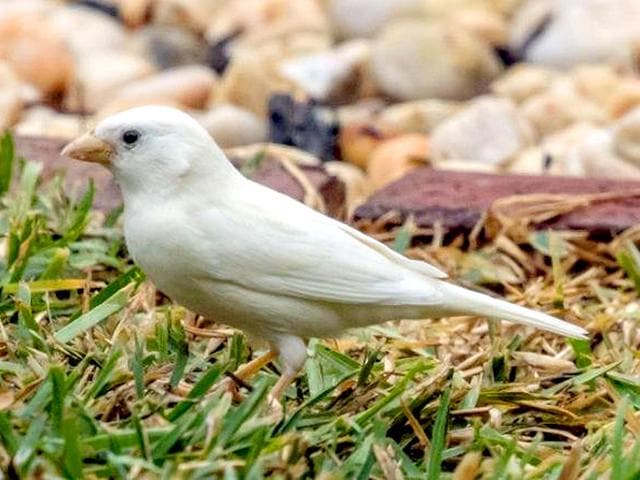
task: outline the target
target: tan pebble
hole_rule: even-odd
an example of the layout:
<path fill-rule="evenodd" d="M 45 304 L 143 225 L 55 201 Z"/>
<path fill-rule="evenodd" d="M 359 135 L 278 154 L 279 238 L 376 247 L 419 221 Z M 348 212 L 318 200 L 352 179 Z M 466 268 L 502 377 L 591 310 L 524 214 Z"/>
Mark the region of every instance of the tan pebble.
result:
<path fill-rule="evenodd" d="M 532 65 L 524 64 L 518 64 L 508 70 L 491 84 L 491 91 L 498 96 L 507 97 L 517 103 L 520 103 L 532 96 L 540 93 L 549 88 L 557 74 L 551 70 Z"/>
<path fill-rule="evenodd" d="M 500 46 L 506 44 L 508 39 L 508 31 L 507 24 L 503 16 L 485 9 L 460 9 L 453 14 L 449 20 L 454 26 L 470 33 L 477 38 L 489 45 Z"/>
<path fill-rule="evenodd" d="M 277 70 L 277 62 L 282 59 L 281 52 L 262 52 L 258 55 L 243 54 L 234 56 L 224 75 L 215 89 L 211 104 L 222 103 L 235 104 L 253 112 L 261 117 L 266 115 L 268 101 L 272 94 L 282 91 L 289 92 L 296 91 L 296 87 L 291 81 L 281 78 Z"/>
<path fill-rule="evenodd" d="M 199 65 L 192 65 L 170 69 L 135 81 L 119 89 L 116 95 L 119 100 L 128 99 L 165 98 L 170 99 L 185 108 L 202 109 L 206 106 L 217 79 L 217 75 L 209 68 Z"/>
<path fill-rule="evenodd" d="M 489 46 L 469 33 L 445 22 L 434 22 L 412 19 L 395 21 L 388 25 L 376 39 L 372 54 L 372 72 L 378 86 L 388 96 L 401 100 L 415 100 L 433 97 L 449 99 L 467 99 L 486 89 L 487 85 L 501 72 L 501 66 Z"/>
<path fill-rule="evenodd" d="M 56 32 L 64 41 L 76 59 L 86 55 L 92 55 L 101 50 L 117 50 L 126 48 L 127 33 L 123 27 L 116 19 L 95 10 L 71 4 L 62 8 L 57 9 L 47 16 L 47 21 Z"/>
<path fill-rule="evenodd" d="M 351 104 L 341 106 L 336 109 L 339 124 L 344 126 L 354 124 L 369 124 L 375 122 L 379 113 L 383 111 L 386 106 L 386 102 L 378 98 L 367 98 Z"/>
<path fill-rule="evenodd" d="M 154 24 L 163 25 L 169 25 L 188 29 L 201 34 L 205 32 L 210 22 L 216 17 L 222 14 L 229 3 L 229 0 L 156 0 L 153 9 L 153 16 Z"/>
<path fill-rule="evenodd" d="M 572 152 L 585 138 L 600 130 L 591 123 L 580 122 L 571 125 L 565 129 L 547 136 L 538 144 L 521 151 L 515 159 L 508 165 L 507 169 L 510 173 L 527 174 L 543 174 L 573 176 L 583 176 L 585 172 L 582 164 Z"/>
<path fill-rule="evenodd" d="M 134 81 L 154 73 L 155 69 L 147 60 L 138 56 L 124 52 L 112 51 L 99 51 L 93 55 L 81 57 L 77 65 L 76 79 L 64 103 L 68 109 L 95 112 L 112 100 L 119 89 Z"/>
<path fill-rule="evenodd" d="M 618 121 L 613 130 L 613 145 L 614 149 L 617 154 L 640 168 L 640 106 L 630 112 Z"/>
<path fill-rule="evenodd" d="M 390 106 L 380 113 L 377 125 L 381 126 L 382 128 L 405 133 L 430 133 L 435 127 L 460 110 L 461 104 L 457 102 L 434 99 L 429 99 L 395 104 Z"/>
<path fill-rule="evenodd" d="M 158 3 L 154 0 L 120 0 L 119 7 L 120 16 L 125 24 L 126 25 L 131 28 L 136 28 L 142 26 L 148 21 L 152 14 L 152 8 L 154 3 Z"/>
<path fill-rule="evenodd" d="M 435 128 L 431 137 L 432 154 L 434 161 L 438 162 L 448 160 L 463 160 L 474 161 L 494 165 L 501 165 L 512 159 L 519 151 L 533 143 L 534 137 L 533 131 L 528 121 L 519 114 L 514 104 L 506 99 L 489 96 L 485 96 L 476 99 L 468 104 L 466 108 L 450 117 Z"/>
<path fill-rule="evenodd" d="M 400 178 L 410 171 L 424 165 L 428 162 L 429 150 L 429 142 L 426 135 L 416 134 L 406 134 L 401 136 L 388 140 L 380 144 L 372 153 L 367 166 L 367 172 L 369 180 L 373 189 L 376 190 Z"/>
<path fill-rule="evenodd" d="M 21 78 L 37 87 L 48 98 L 58 97 L 66 91 L 72 82 L 74 74 L 74 64 L 71 54 L 61 38 L 47 23 L 45 19 L 36 14 L 9 14 L 0 16 L 0 58 L 9 62 L 15 71 Z"/>
<path fill-rule="evenodd" d="M 373 151 L 383 142 L 393 136 L 389 132 L 364 124 L 353 124 L 342 128 L 339 134 L 338 142 L 341 154 L 342 160 L 362 168 L 366 168 L 369 159 Z"/>
<path fill-rule="evenodd" d="M 48 107 L 36 106 L 24 111 L 21 119 L 19 123 L 15 125 L 14 132 L 21 135 L 38 136 L 43 136 L 64 139 L 71 139 L 81 134 L 89 125 L 78 115 L 60 113 Z"/>
<path fill-rule="evenodd" d="M 23 106 L 20 81 L 16 74 L 8 64 L 0 62 L 0 132 L 10 127 L 19 120 Z"/>
<path fill-rule="evenodd" d="M 520 111 L 524 117 L 528 119 L 541 137 L 563 129 L 576 122 L 582 121 L 597 124 L 606 124 L 609 119 L 607 113 L 603 108 L 579 94 L 570 80 L 564 78 L 555 81 L 550 88 L 539 94 L 532 96 L 522 103 Z"/>
<path fill-rule="evenodd" d="M 206 33 L 207 38 L 214 42 L 226 37 L 236 32 L 242 32 L 233 42 L 243 44 L 244 48 L 255 48 L 274 41 L 283 42 L 290 42 L 301 33 L 307 33 L 324 37 L 328 46 L 330 38 L 328 20 L 316 0 L 243 0 L 238 2 L 230 2 L 213 17 Z"/>
<path fill-rule="evenodd" d="M 220 147 L 227 148 L 253 144 L 266 141 L 268 137 L 268 126 L 266 120 L 245 109 L 234 105 L 226 104 L 219 104 L 213 106 L 208 112 L 195 116 L 201 124 L 217 142 Z"/>

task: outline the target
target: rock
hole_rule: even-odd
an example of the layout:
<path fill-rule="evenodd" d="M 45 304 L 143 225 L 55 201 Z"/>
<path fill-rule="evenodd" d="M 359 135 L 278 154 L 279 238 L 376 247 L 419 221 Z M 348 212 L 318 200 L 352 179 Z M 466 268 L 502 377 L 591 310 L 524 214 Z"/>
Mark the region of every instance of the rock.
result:
<path fill-rule="evenodd" d="M 12 126 L 19 120 L 23 106 L 20 81 L 10 66 L 6 63 L 0 61 L 0 133 Z"/>
<path fill-rule="evenodd" d="M 487 96 L 474 100 L 463 110 L 447 119 L 434 129 L 431 139 L 432 156 L 435 162 L 447 160 L 468 160 L 493 165 L 501 165 L 505 163 L 533 141 L 533 133 L 530 125 L 518 112 L 514 104 L 509 100 Z"/>
<path fill-rule="evenodd" d="M 84 56 L 92 55 L 99 51 L 126 49 L 127 35 L 122 26 L 117 20 L 101 13 L 94 9 L 83 6 L 68 5 L 52 12 L 48 17 L 48 21 L 51 26 L 64 41 L 77 60 Z M 82 28 L 77 27 L 82 24 Z"/>
<path fill-rule="evenodd" d="M 268 126 L 266 121 L 253 113 L 242 108 L 228 104 L 220 104 L 212 107 L 208 112 L 196 115 L 197 119 L 222 148 L 226 148 L 253 144 L 256 143 L 266 142 L 268 137 Z"/>
<path fill-rule="evenodd" d="M 372 98 L 368 99 L 364 99 L 351 104 L 340 106 L 336 109 L 339 124 L 343 126 L 348 126 L 354 124 L 372 124 L 376 122 L 379 114 L 383 111 L 387 104 L 382 99 L 376 98 Z"/>
<path fill-rule="evenodd" d="M 145 24 L 151 17 L 153 8 L 154 0 L 119 0 L 119 16 L 125 25 L 131 28 L 138 28 Z"/>
<path fill-rule="evenodd" d="M 389 24 L 376 39 L 372 55 L 372 70 L 373 76 L 379 87 L 385 94 L 400 100 L 414 100 L 432 97 L 450 99 L 466 99 L 485 90 L 490 81 L 499 74 L 501 67 L 488 45 L 484 44 L 467 32 L 455 28 L 445 23 L 433 23 L 417 20 L 401 20 Z"/>
<path fill-rule="evenodd" d="M 599 128 L 591 124 L 582 122 L 573 124 L 565 129 L 549 135 L 543 139 L 539 145 L 532 146 L 522 151 L 508 166 L 507 172 L 521 174 L 540 174 L 574 176 L 580 176 L 585 174 L 583 167 L 578 158 L 572 153 L 577 145 L 585 138 L 597 132 Z"/>
<path fill-rule="evenodd" d="M 620 155 L 616 148 L 613 130 L 604 128 L 596 130 L 582 139 L 569 153 L 570 160 L 581 167 L 580 175 L 584 176 L 625 180 L 630 179 L 640 179 L 640 166 L 633 157 L 624 157 Z M 623 151 L 623 153 L 633 155 L 633 151 Z"/>
<path fill-rule="evenodd" d="M 269 102 L 269 140 L 275 143 L 297 147 L 310 153 L 325 161 L 334 159 L 337 152 L 337 137 L 339 129 L 335 112 L 328 108 L 320 106 L 312 101 L 297 101 L 291 96 L 287 94 L 277 94 L 272 96 Z"/>
<path fill-rule="evenodd" d="M 108 102 L 120 88 L 129 83 L 154 73 L 155 69 L 149 62 L 139 56 L 125 52 L 109 51 L 100 51 L 93 55 L 81 57 L 77 65 L 76 79 L 65 102 L 67 108 L 74 111 L 82 111 L 95 112 Z"/>
<path fill-rule="evenodd" d="M 520 103 L 529 98 L 535 95 L 543 92 L 550 87 L 557 74 L 551 70 L 533 65 L 525 64 L 517 64 L 508 70 L 491 84 L 491 90 L 495 95 L 508 98 L 517 103 Z"/>
<path fill-rule="evenodd" d="M 640 106 L 631 111 L 617 122 L 613 128 L 613 148 L 616 154 L 635 166 L 636 168 L 640 168 Z"/>
<path fill-rule="evenodd" d="M 176 27 L 160 25 L 150 25 L 135 32 L 133 39 L 136 50 L 143 56 L 150 59 L 161 69 L 168 69 L 180 66 L 205 63 L 207 59 L 207 44 L 202 38 L 192 31 Z"/>
<path fill-rule="evenodd" d="M 20 121 L 13 129 L 16 134 L 20 135 L 38 137 L 46 137 L 70 140 L 84 132 L 87 126 L 85 119 L 78 115 L 60 113 L 48 107 L 40 106 L 34 106 L 24 111 Z"/>
<path fill-rule="evenodd" d="M 574 84 L 568 78 L 560 78 L 554 82 L 550 88 L 527 99 L 521 104 L 520 112 L 534 127 L 541 137 L 563 129 L 577 122 L 588 122 L 596 124 L 605 124 L 608 120 L 608 115 L 600 106 L 590 101 L 576 91 Z"/>
<path fill-rule="evenodd" d="M 640 103 L 640 79 L 634 74 L 624 73 L 609 65 L 581 65 L 571 71 L 570 78 L 577 92 L 601 108 L 609 117 L 614 118 L 620 117 Z"/>
<path fill-rule="evenodd" d="M 282 76 L 297 84 L 310 97 L 320 101 L 336 104 L 349 102 L 366 95 L 370 92 L 363 93 L 367 85 L 372 86 L 372 81 L 367 79 L 368 75 L 368 63 L 370 55 L 370 46 L 368 42 L 359 40 L 346 43 L 328 51 L 288 59 L 282 62 L 279 67 Z"/>
<path fill-rule="evenodd" d="M 637 26 L 640 21 L 640 3 L 636 0 L 553 0 L 545 2 L 538 0 L 528 0 L 518 14 L 511 33 L 511 47 L 520 50 L 524 59 L 530 62 L 562 69 L 584 63 L 611 62 L 619 65 L 632 66 L 636 60 L 634 51 L 640 38 Z"/>
<path fill-rule="evenodd" d="M 367 124 L 352 124 L 345 127 L 341 128 L 338 141 L 341 159 L 349 163 L 365 169 L 372 153 L 380 144 L 393 136 L 390 133 Z"/>
<path fill-rule="evenodd" d="M 15 13 L 0 16 L 0 60 L 6 60 L 21 78 L 37 87 L 47 99 L 57 99 L 69 88 L 74 76 L 74 63 L 70 52 L 63 40 L 47 22 L 44 16 L 34 13 Z"/>
<path fill-rule="evenodd" d="M 204 34 L 209 24 L 214 18 L 222 15 L 230 2 L 227 0 L 156 0 L 153 10 L 153 15 L 154 23 L 158 25 L 177 27 L 183 29 L 190 30 L 200 35 Z"/>
<path fill-rule="evenodd" d="M 354 216 L 356 220 L 366 219 L 377 220 L 385 216 L 388 224 L 401 225 L 410 214 L 419 227 L 432 228 L 437 224 L 447 232 L 455 233 L 462 232 L 469 233 L 498 199 L 518 195 L 544 194 L 578 196 L 608 192 L 620 194 L 622 198 L 598 202 L 583 206 L 576 202 L 576 208 L 535 226 L 540 229 L 575 229 L 609 237 L 640 223 L 640 198 L 632 193 L 640 190 L 640 182 L 544 176 L 516 175 L 493 175 L 474 172 L 460 172 L 440 171 L 429 168 L 419 168 L 370 197 L 365 204 L 357 208 Z M 396 211 L 395 217 L 388 214 Z M 631 194 L 624 198 L 624 192 Z"/>
<path fill-rule="evenodd" d="M 417 134 L 406 134 L 382 142 L 372 153 L 367 165 L 367 173 L 372 189 L 376 190 L 400 178 L 410 171 L 426 164 L 429 156 L 429 143 L 428 139 L 425 135 Z"/>
<path fill-rule="evenodd" d="M 212 17 L 206 32 L 207 41 L 212 45 L 238 32 L 241 32 L 234 37 L 230 46 L 233 57 L 240 52 L 247 54 L 255 54 L 256 49 L 260 49 L 278 44 L 285 47 L 290 55 L 309 53 L 328 48 L 331 42 L 327 18 L 316 0 L 243 0 L 239 2 L 227 2 L 219 12 Z"/>
<path fill-rule="evenodd" d="M 228 103 L 237 105 L 253 112 L 259 116 L 267 116 L 268 102 L 272 95 L 278 92 L 295 92 L 296 88 L 291 82 L 280 77 L 277 67 L 278 63 L 283 59 L 282 52 L 277 50 L 268 52 L 263 51 L 256 55 L 241 54 L 235 55 L 215 91 L 212 100 L 212 104 L 221 103 Z"/>
<path fill-rule="evenodd" d="M 328 0 L 328 8 L 329 18 L 333 28 L 339 37 L 346 38 L 371 37 L 391 21 L 403 17 L 413 17 L 423 12 L 422 0 Z"/>
<path fill-rule="evenodd" d="M 460 103 L 443 100 L 431 99 L 401 103 L 389 106 L 378 116 L 378 125 L 382 128 L 394 131 L 406 133 L 430 133 L 435 127 L 460 110 L 461 106 Z"/>
<path fill-rule="evenodd" d="M 116 100 L 140 100 L 162 98 L 170 100 L 187 109 L 204 109 L 208 103 L 211 92 L 217 81 L 217 77 L 214 72 L 207 67 L 200 65 L 192 65 L 170 69 L 132 82 L 119 89 L 116 95 Z"/>

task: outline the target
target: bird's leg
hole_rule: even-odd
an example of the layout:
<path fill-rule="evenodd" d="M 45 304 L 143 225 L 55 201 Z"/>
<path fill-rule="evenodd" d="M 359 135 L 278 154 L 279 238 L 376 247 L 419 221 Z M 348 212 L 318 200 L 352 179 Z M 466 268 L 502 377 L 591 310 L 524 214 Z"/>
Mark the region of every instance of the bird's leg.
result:
<path fill-rule="evenodd" d="M 269 363 L 277 358 L 278 352 L 272 349 L 270 351 L 250 361 L 235 371 L 233 375 L 240 379 L 245 381 L 249 379 L 253 376 Z"/>
<path fill-rule="evenodd" d="M 298 373 L 302 368 L 307 357 L 306 345 L 303 339 L 294 336 L 282 335 L 271 342 L 272 350 L 277 351 L 281 360 L 283 368 L 283 372 L 268 396 L 268 401 L 269 405 L 272 410 L 277 410 L 282 414 L 282 406 L 279 400 L 288 386 L 292 383 Z"/>

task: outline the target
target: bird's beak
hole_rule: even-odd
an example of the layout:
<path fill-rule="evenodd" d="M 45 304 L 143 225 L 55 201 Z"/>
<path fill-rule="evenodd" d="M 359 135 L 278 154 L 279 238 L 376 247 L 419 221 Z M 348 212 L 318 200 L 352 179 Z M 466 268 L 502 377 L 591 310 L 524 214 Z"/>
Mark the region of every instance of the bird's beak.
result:
<path fill-rule="evenodd" d="M 110 165 L 110 158 L 113 153 L 112 147 L 107 143 L 98 139 L 92 132 L 88 132 L 65 146 L 60 155 L 77 160 L 102 164 L 103 165 Z"/>

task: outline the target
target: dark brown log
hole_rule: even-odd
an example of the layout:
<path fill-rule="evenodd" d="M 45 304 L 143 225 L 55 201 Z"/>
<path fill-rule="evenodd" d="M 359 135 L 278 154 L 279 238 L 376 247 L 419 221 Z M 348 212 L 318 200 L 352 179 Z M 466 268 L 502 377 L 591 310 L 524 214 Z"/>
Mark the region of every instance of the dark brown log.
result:
<path fill-rule="evenodd" d="M 393 224 L 401 224 L 411 213 L 419 226 L 430 227 L 439 222 L 447 231 L 470 231 L 497 199 L 518 195 L 549 194 L 567 194 L 576 196 L 609 192 L 621 194 L 620 198 L 596 202 L 586 207 L 580 207 L 537 225 L 541 228 L 572 229 L 585 230 L 595 234 L 613 234 L 640 223 L 640 182 L 585 178 L 514 175 L 496 175 L 466 172 L 438 171 L 426 167 L 414 170 L 401 179 L 374 194 L 368 201 L 356 210 L 354 218 L 375 220 L 391 212 L 398 212 L 389 222 Z M 630 193 L 625 198 L 624 192 Z"/>
<path fill-rule="evenodd" d="M 89 179 L 93 179 L 96 186 L 96 193 L 94 207 L 102 211 L 108 211 L 120 205 L 121 197 L 109 171 L 101 166 L 67 159 L 58 154 L 67 141 L 63 140 L 39 137 L 16 136 L 16 148 L 19 155 L 30 161 L 43 163 L 43 178 L 46 182 L 59 172 L 65 172 L 65 191 L 74 198 L 84 190 Z M 322 167 L 302 166 L 300 168 L 311 184 L 323 197 L 328 213 L 336 216 L 340 214 L 345 200 L 345 185 L 334 176 L 329 175 Z M 252 179 L 301 201 L 304 197 L 304 189 L 278 162 L 271 158 L 265 158 L 251 175 Z M 246 159 L 233 159 L 240 163 Z"/>

